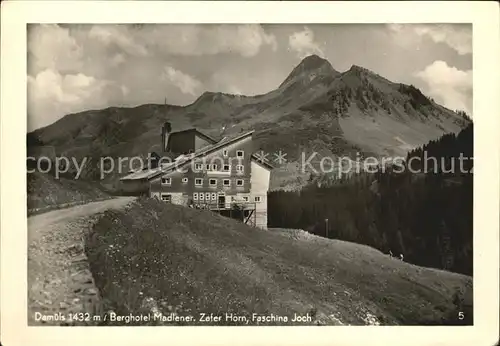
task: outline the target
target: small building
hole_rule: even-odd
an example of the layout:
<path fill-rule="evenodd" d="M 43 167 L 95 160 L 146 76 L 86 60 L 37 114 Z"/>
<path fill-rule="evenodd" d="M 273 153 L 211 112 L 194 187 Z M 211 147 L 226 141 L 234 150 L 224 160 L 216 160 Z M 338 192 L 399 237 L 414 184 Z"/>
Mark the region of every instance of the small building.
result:
<path fill-rule="evenodd" d="M 268 162 L 257 157 L 253 151 L 253 131 L 246 132 L 216 140 L 195 129 L 171 132 L 171 125 L 167 122 L 162 128 L 161 137 L 163 153 L 148 153 L 153 162 L 145 169 L 120 178 L 122 190 L 130 193 L 142 191 L 148 195 L 169 203 L 212 210 L 224 215 L 237 218 L 250 225 L 267 229 L 267 197 L 272 167 Z"/>

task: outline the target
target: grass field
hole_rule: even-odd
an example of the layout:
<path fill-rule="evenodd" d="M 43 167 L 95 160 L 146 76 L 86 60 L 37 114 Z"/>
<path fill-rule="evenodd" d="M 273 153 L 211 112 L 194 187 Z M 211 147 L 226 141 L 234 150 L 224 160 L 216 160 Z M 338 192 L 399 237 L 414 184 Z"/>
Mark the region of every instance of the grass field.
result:
<path fill-rule="evenodd" d="M 419 267 L 394 259 L 370 247 L 341 241 L 318 238 L 301 231 L 259 230 L 208 211 L 196 210 L 164 203 L 153 199 L 140 198 L 126 210 L 106 212 L 86 238 L 86 251 L 95 281 L 103 298 L 104 309 L 120 315 L 137 315 L 155 311 L 164 315 L 193 316 L 197 321 L 168 323 L 155 321 L 130 323 L 126 325 L 162 324 L 217 325 L 264 324 L 252 318 L 252 314 L 289 316 L 288 322 L 271 322 L 266 325 L 293 324 L 289 321 L 295 313 L 313 317 L 308 324 L 339 325 L 363 325 L 370 324 L 393 325 L 463 324 L 472 322 L 472 278 L 454 273 Z M 228 313 L 247 316 L 247 321 L 201 322 L 199 313 L 211 313 L 222 316 Z M 459 320 L 459 311 L 464 312 L 464 320 Z M 125 325 L 123 321 L 108 324 Z"/>

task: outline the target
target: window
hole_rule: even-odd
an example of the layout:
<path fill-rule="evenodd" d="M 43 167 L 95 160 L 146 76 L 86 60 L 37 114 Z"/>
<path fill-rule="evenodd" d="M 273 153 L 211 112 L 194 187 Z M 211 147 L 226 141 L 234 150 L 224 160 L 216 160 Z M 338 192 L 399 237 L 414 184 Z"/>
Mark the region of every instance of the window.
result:
<path fill-rule="evenodd" d="M 223 167 L 223 171 L 228 172 L 230 171 L 230 166 L 229 164 L 225 164 Z"/>
<path fill-rule="evenodd" d="M 228 150 L 224 149 L 226 150 L 223 150 L 223 156 L 226 157 L 228 156 Z"/>
<path fill-rule="evenodd" d="M 239 172 L 243 172 L 244 170 L 244 166 L 242 165 L 237 165 L 236 167 L 236 171 Z"/>
<path fill-rule="evenodd" d="M 223 182 L 223 186 L 230 186 L 230 179 L 224 179 Z"/>
<path fill-rule="evenodd" d="M 211 166 L 213 171 L 217 171 L 217 165 L 216 164 L 212 164 L 212 166 Z"/>
<path fill-rule="evenodd" d="M 206 164 L 206 166 L 205 166 L 207 171 L 210 170 L 210 164 Z"/>
<path fill-rule="evenodd" d="M 198 193 L 196 192 L 194 193 L 193 194 L 193 200 L 196 201 L 198 200 Z"/>
<path fill-rule="evenodd" d="M 236 182 L 236 185 L 239 186 L 243 186 L 244 185 L 244 181 L 242 179 L 238 179 Z"/>
<path fill-rule="evenodd" d="M 212 193 L 211 196 L 212 201 L 216 201 L 217 199 L 217 194 L 216 193 Z"/>
<path fill-rule="evenodd" d="M 237 158 L 238 157 L 242 157 L 240 158 L 244 157 L 244 151 L 240 150 L 239 149 L 236 153 Z"/>
<path fill-rule="evenodd" d="M 182 183 L 187 183 L 188 182 L 188 178 L 187 177 L 183 177 L 185 178 L 182 178 Z"/>
<path fill-rule="evenodd" d="M 201 171 L 202 169 L 202 164 L 198 164 L 200 163 L 196 164 L 195 165 L 195 170 L 197 171 Z"/>
<path fill-rule="evenodd" d="M 255 202 L 261 202 L 261 197 L 259 196 L 255 196 Z"/>
<path fill-rule="evenodd" d="M 208 193 L 208 191 L 205 195 L 205 199 L 206 201 L 210 201 L 211 193 Z"/>
<path fill-rule="evenodd" d="M 203 184 L 203 179 L 199 178 L 196 178 L 195 181 L 195 186 L 202 186 Z"/>
<path fill-rule="evenodd" d="M 248 202 L 249 200 L 248 196 L 244 196 L 243 199 L 245 202 Z"/>
<path fill-rule="evenodd" d="M 161 197 L 162 201 L 169 202 L 171 202 L 171 195 L 169 194 L 162 194 Z"/>
<path fill-rule="evenodd" d="M 209 185 L 212 186 L 216 186 L 217 184 L 217 180 L 215 179 L 210 179 L 209 181 Z"/>
<path fill-rule="evenodd" d="M 170 185 L 171 183 L 171 178 L 162 178 L 161 180 L 161 184 L 164 185 Z"/>
<path fill-rule="evenodd" d="M 204 193 L 200 193 L 199 196 L 199 200 L 202 201 L 204 200 L 204 195 L 205 197 Z"/>

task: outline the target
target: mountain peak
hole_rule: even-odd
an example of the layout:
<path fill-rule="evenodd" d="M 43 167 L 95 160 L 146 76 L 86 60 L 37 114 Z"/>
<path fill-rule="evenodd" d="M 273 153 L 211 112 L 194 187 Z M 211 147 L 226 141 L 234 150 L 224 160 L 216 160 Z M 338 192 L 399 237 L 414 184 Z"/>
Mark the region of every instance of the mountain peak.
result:
<path fill-rule="evenodd" d="M 337 72 L 333 68 L 329 61 L 323 58 L 322 58 L 315 54 L 306 57 L 298 64 L 292 72 L 292 74 L 296 71 L 300 73 L 308 71 L 313 71 L 321 69 L 325 72 Z"/>
<path fill-rule="evenodd" d="M 332 75 L 339 74 L 326 59 L 322 58 L 315 54 L 306 57 L 294 68 L 290 74 L 286 79 L 281 85 L 281 86 L 287 83 L 292 80 L 309 75 L 313 73 L 317 75 Z"/>
<path fill-rule="evenodd" d="M 301 65 L 305 67 L 303 68 L 310 68 L 315 69 L 325 64 L 331 67 L 331 64 L 326 59 L 322 58 L 315 54 L 313 54 L 304 58 L 299 65 L 300 66 Z"/>
<path fill-rule="evenodd" d="M 357 72 L 370 72 L 371 74 L 371 71 L 365 68 L 358 65 L 353 64 L 348 71 Z"/>
<path fill-rule="evenodd" d="M 192 103 L 199 103 L 203 101 L 204 102 L 206 101 L 215 102 L 219 100 L 223 100 L 227 98 L 234 98 L 236 95 L 220 92 L 205 91 Z"/>

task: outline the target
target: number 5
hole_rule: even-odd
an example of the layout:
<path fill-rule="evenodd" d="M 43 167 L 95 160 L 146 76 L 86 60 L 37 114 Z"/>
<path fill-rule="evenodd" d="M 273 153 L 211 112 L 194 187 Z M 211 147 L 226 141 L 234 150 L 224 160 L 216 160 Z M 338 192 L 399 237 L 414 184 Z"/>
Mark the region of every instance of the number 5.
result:
<path fill-rule="evenodd" d="M 459 320 L 463 320 L 464 318 L 464 313 L 463 312 L 459 312 L 458 315 Z"/>

